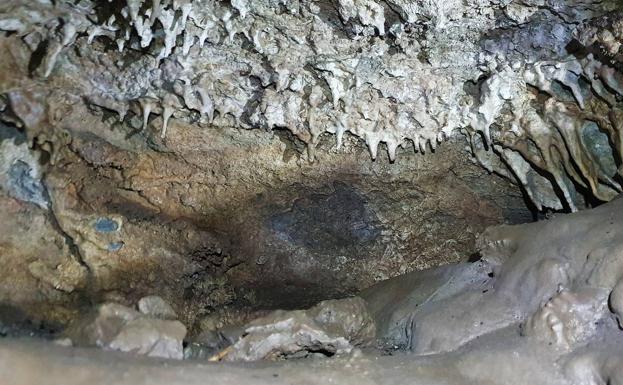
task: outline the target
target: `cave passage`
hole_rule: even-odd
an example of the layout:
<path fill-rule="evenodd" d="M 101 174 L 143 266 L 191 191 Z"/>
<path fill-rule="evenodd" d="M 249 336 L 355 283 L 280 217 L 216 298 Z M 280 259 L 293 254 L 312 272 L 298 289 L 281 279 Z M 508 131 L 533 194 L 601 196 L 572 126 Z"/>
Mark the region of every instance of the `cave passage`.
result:
<path fill-rule="evenodd" d="M 623 7 L 617 0 L 235 0 L 223 2 L 207 0 L 5 0 L 0 3 L 0 345 L 0 385 L 63 384 L 225 384 L 614 384 L 623 383 L 623 243 L 619 219 L 623 219 Z"/>

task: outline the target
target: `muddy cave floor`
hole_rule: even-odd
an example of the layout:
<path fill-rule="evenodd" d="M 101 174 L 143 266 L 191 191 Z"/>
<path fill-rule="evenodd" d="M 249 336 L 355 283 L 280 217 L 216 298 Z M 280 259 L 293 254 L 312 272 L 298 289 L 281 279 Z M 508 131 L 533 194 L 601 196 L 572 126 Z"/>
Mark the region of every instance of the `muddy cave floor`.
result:
<path fill-rule="evenodd" d="M 165 326 L 167 315 L 161 310 L 159 324 L 151 324 L 152 335 L 122 331 L 110 341 L 107 350 L 67 346 L 67 341 L 8 336 L 0 339 L 0 378 L 2 384 L 240 384 L 244 383 L 335 384 L 620 384 L 623 379 L 623 333 L 620 328 L 623 311 L 623 230 L 619 225 L 623 219 L 623 199 L 619 198 L 600 207 L 524 225 L 502 225 L 489 228 L 479 238 L 480 260 L 454 264 L 411 273 L 381 282 L 354 297 L 325 301 L 307 310 L 272 312 L 247 324 L 237 340 L 219 358 L 238 362 L 210 362 L 204 359 L 175 360 L 140 356 L 110 350 L 138 350 L 148 343 L 149 353 L 163 356 L 175 350 L 175 330 Z M 126 326 L 145 317 L 126 306 L 101 308 L 84 330 L 104 338 L 111 320 L 121 317 Z M 379 340 L 402 348 L 390 353 L 374 348 Z M 243 362 L 254 358 L 286 356 L 289 360 Z M 139 309 L 154 316 L 163 307 L 149 307 L 143 302 Z"/>
<path fill-rule="evenodd" d="M 419 355 L 400 349 L 390 353 L 372 347 L 356 349 L 351 353 L 328 357 L 319 354 L 311 357 L 273 361 L 237 362 L 209 362 L 204 359 L 176 360 L 141 356 L 128 353 L 81 347 L 68 347 L 45 339 L 30 337 L 7 337 L 0 339 L 0 384 L 156 384 L 168 385 L 181 384 L 339 384 L 465 384 L 471 383 L 526 384 L 541 383 L 545 384 L 566 383 L 564 377 L 552 370 L 559 356 L 545 346 L 534 346 L 519 337 L 514 326 L 477 339 L 456 352 L 434 355 Z M 623 342 L 623 338 L 609 342 L 614 346 Z"/>
<path fill-rule="evenodd" d="M 528 346 L 517 338 L 511 345 L 507 339 L 502 345 L 497 335 L 479 340 L 467 355 L 459 352 L 448 355 L 425 357 L 415 357 L 412 353 L 398 352 L 392 356 L 380 355 L 378 351 L 368 350 L 342 357 L 301 359 L 276 362 L 229 363 L 213 363 L 197 361 L 179 361 L 140 357 L 129 358 L 127 354 L 84 348 L 67 348 L 33 339 L 3 339 L 0 343 L 0 371 L 6 384 L 163 384 L 400 384 L 448 384 L 493 383 L 507 384 L 562 383 L 563 379 L 553 374 L 551 368 L 554 364 L 554 354 L 545 350 Z M 508 337 L 512 338 L 512 331 L 507 331 Z"/>

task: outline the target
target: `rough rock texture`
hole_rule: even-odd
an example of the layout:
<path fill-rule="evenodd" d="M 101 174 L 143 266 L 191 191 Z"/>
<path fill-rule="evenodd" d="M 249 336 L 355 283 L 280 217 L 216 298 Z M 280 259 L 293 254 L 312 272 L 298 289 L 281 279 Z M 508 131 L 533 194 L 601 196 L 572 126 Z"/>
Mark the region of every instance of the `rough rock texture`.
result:
<path fill-rule="evenodd" d="M 0 182 L 4 194 L 49 211 L 44 215 L 67 249 L 61 253 L 73 263 L 40 257 L 28 271 L 43 282 L 59 287 L 58 275 L 73 275 L 62 280 L 65 294 L 54 300 L 59 309 L 47 317 L 66 321 L 82 305 L 111 301 L 132 304 L 145 295 L 156 294 L 170 302 L 184 323 L 199 334 L 202 320 L 218 312 L 236 315 L 240 308 L 294 308 L 353 293 L 378 281 L 410 271 L 467 259 L 474 251 L 475 234 L 496 222 L 526 222 L 533 218 L 521 202 L 524 194 L 538 210 L 579 208 L 612 199 L 620 190 L 621 6 L 618 1 L 492 0 L 446 1 L 202 1 L 7 1 L 0 3 L 0 118 L 2 122 Z M 7 302 L 24 308 L 50 299 L 46 294 Z M 2 258 L 18 261 L 19 245 L 4 242 L 8 251 Z M 517 184 L 513 185 L 470 164 L 471 160 Z M 379 156 L 384 143 L 388 156 Z"/>
<path fill-rule="evenodd" d="M 358 297 L 345 299 L 323 301 L 308 310 L 300 310 L 288 311 L 277 310 L 246 325 L 242 334 L 234 344 L 215 357 L 229 361 L 254 361 L 264 359 L 303 357 L 312 354 L 326 355 L 330 356 L 350 353 L 354 346 L 360 346 L 371 345 L 375 337 L 376 329 L 375 323 L 367 309 L 365 301 Z"/>
<path fill-rule="evenodd" d="M 18 334 L 15 330 L 52 335 L 98 303 L 117 303 L 100 328 L 107 348 L 180 358 L 186 327 L 190 334 L 186 357 L 203 357 L 232 343 L 244 359 L 313 351 L 342 352 L 358 343 L 348 330 L 334 332 L 307 311 L 266 313 L 275 309 L 301 309 L 328 298 L 345 298 L 384 279 L 410 273 L 362 292 L 384 349 L 407 348 L 420 355 L 439 355 L 437 364 L 418 357 L 414 378 L 427 382 L 445 368 L 450 382 L 509 382 L 510 375 L 539 373 L 538 383 L 620 383 L 618 333 L 623 317 L 623 298 L 616 226 L 620 200 L 590 212 L 523 227 L 493 227 L 477 242 L 476 235 L 492 224 L 528 222 L 556 211 L 574 211 L 611 200 L 622 191 L 623 4 L 615 0 L 233 0 L 225 3 L 208 0 L 4 0 L 0 5 L 0 306 L 0 334 Z M 247 336 L 237 341 L 236 329 L 260 316 Z M 516 351 L 527 358 L 512 370 L 508 365 Z M 484 258 L 472 264 L 478 245 Z M 361 305 L 350 314 L 368 315 Z M 139 302 L 141 313 L 126 307 Z M 77 333 L 90 330 L 83 322 Z"/>
<path fill-rule="evenodd" d="M 511 336 L 493 338 L 507 339 L 510 347 L 518 335 L 528 339 L 528 344 L 543 345 L 561 354 L 579 354 L 588 346 L 598 346 L 602 341 L 623 336 L 617 321 L 621 319 L 620 286 L 623 279 L 623 259 L 620 254 L 622 234 L 618 224 L 623 218 L 623 199 L 620 198 L 604 206 L 578 214 L 562 216 L 533 224 L 491 227 L 480 239 L 482 259 L 474 262 L 451 265 L 411 273 L 390 279 L 365 290 L 360 294 L 365 300 L 364 308 L 348 307 L 342 313 L 350 315 L 346 319 L 375 328 L 377 336 L 386 349 L 408 349 L 420 355 L 440 354 L 460 350 L 484 335 L 494 336 L 503 330 Z M 299 332 L 319 318 L 310 316 L 329 303 L 343 305 L 352 300 L 326 301 L 306 311 L 278 312 L 252 322 L 243 337 L 229 349 L 231 359 L 250 359 L 265 358 L 269 354 L 247 354 L 263 348 L 285 354 L 309 348 L 309 335 Z M 354 342 L 353 335 L 341 329 L 339 334 Z M 336 309 L 321 310 L 319 314 L 340 314 Z M 367 322 L 360 322 L 354 315 L 371 320 Z M 337 345 L 336 340 L 327 341 L 330 346 Z M 351 324 L 342 319 L 341 325 Z"/>
<path fill-rule="evenodd" d="M 341 149 L 346 131 L 365 141 L 374 160 L 380 143 L 385 143 L 389 158 L 394 161 L 398 147 L 408 147 L 424 153 L 434 149 L 438 143 L 461 132 L 468 136 L 472 154 L 484 167 L 517 179 L 537 208 L 574 209 L 586 198 L 608 201 L 621 191 L 618 180 L 618 158 L 622 157 L 619 125 L 623 87 L 621 68 L 622 27 L 619 1 L 496 0 L 442 1 L 365 0 L 309 1 L 245 0 L 224 3 L 199 0 L 121 1 L 110 4 L 84 0 L 78 2 L 6 1 L 0 9 L 0 29 L 8 32 L 2 43 L 9 54 L 2 60 L 2 70 L 13 75 L 0 81 L 13 113 L 45 149 L 55 151 L 64 144 L 65 115 L 86 107 L 106 114 L 110 124 L 124 123 L 144 132 L 150 125 L 151 114 L 159 115 L 160 139 L 178 136 L 178 130 L 169 124 L 178 119 L 204 127 L 230 127 L 286 129 L 307 145 L 307 159 L 313 160 L 322 133 L 335 133 L 337 151 Z"/>
<path fill-rule="evenodd" d="M 14 384 L 33 384 L 43 381 L 51 384 L 108 383 L 201 384 L 208 377 L 213 381 L 225 384 L 247 383 L 268 384 L 310 383 L 369 384 L 385 383 L 444 384 L 617 384 L 623 381 L 621 366 L 623 332 L 615 320 L 620 317 L 620 287 L 623 274 L 622 241 L 623 199 L 619 198 L 598 208 L 557 217 L 533 224 L 492 227 L 482 238 L 482 261 L 418 272 L 382 283 L 364 292 L 371 317 L 377 321 L 377 331 L 389 330 L 389 336 L 396 336 L 392 329 L 379 328 L 388 312 L 409 331 L 411 354 L 395 352 L 390 358 L 372 351 L 324 360 L 297 360 L 274 363 L 249 364 L 169 363 L 135 360 L 130 365 L 126 357 L 61 347 L 28 340 L 0 339 L 0 375 L 10 376 Z M 275 316 L 282 320 L 298 315 L 326 322 L 328 315 L 364 314 L 360 306 L 366 306 L 360 298 L 343 301 L 328 301 L 307 311 L 280 312 L 254 322 L 252 328 L 275 327 Z M 399 315 L 410 309 L 411 314 L 406 322 Z M 486 274 L 489 282 L 483 282 L 482 272 L 487 270 L 493 274 Z M 365 335 L 375 327 L 366 322 Z M 388 305 L 399 302 L 403 303 L 392 310 Z M 380 306 L 382 298 L 387 303 L 383 311 Z M 611 307 L 603 305 L 609 296 Z M 344 314 L 337 311 L 345 303 Z"/>
<path fill-rule="evenodd" d="M 408 153 L 393 165 L 382 159 L 371 163 L 366 152 L 353 146 L 345 153 L 321 152 L 313 165 L 304 160 L 290 139 L 260 131 L 210 130 L 202 134 L 190 125 L 175 124 L 179 134 L 169 139 L 168 150 L 158 146 L 153 147 L 136 137 L 128 143 L 114 140 L 119 134 L 94 118 L 77 127 L 63 156 L 54 167 L 47 163 L 43 182 L 49 202 L 49 211 L 21 202 L 22 214 L 2 223 L 13 231 L 0 234 L 6 251 L 1 258 L 10 259 L 21 275 L 30 276 L 26 261 L 58 267 L 52 248 L 25 259 L 20 240 L 56 234 L 67 262 L 58 269 L 75 269 L 75 275 L 62 280 L 66 286 L 73 282 L 75 300 L 64 299 L 61 292 L 54 301 L 66 314 L 76 313 L 81 305 L 110 301 L 132 305 L 145 295 L 156 294 L 168 301 L 185 324 L 200 333 L 203 319 L 216 313 L 234 323 L 246 322 L 236 317 L 241 306 L 298 308 L 312 305 L 320 300 L 352 294 L 374 282 L 414 270 L 467 259 L 475 250 L 475 237 L 484 227 L 505 221 L 524 222 L 532 219 L 517 188 L 496 177 L 483 184 L 487 173 L 470 163 L 457 142 L 448 142 L 427 157 Z M 36 292 L 37 281 L 32 279 L 28 290 L 15 297 L 14 291 L 6 291 L 7 302 L 19 306 L 44 302 L 53 305 L 49 294 L 41 295 Z M 45 229 L 12 226 L 12 221 L 32 222 L 35 212 L 48 222 Z M 106 141 L 96 137 L 94 133 L 109 135 Z M 53 280 L 52 272 L 47 272 L 42 279 Z"/>
<path fill-rule="evenodd" d="M 76 346 L 95 346 L 109 350 L 115 350 L 156 357 L 179 359 L 183 358 L 183 348 L 182 343 L 186 333 L 186 328 L 181 322 L 174 320 L 164 320 L 150 317 L 125 306 L 113 303 L 101 304 L 92 312 L 73 322 L 64 333 L 65 337 L 70 339 L 72 344 Z"/>

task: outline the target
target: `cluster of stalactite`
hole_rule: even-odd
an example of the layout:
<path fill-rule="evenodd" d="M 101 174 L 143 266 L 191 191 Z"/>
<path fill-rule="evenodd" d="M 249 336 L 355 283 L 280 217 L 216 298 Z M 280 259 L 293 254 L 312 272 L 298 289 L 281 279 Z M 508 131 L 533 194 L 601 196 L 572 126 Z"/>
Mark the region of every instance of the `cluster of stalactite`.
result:
<path fill-rule="evenodd" d="M 417 152 L 434 151 L 439 143 L 460 133 L 467 134 L 472 154 L 485 167 L 518 180 L 538 209 L 578 209 L 578 191 L 606 202 L 621 191 L 617 172 L 622 149 L 620 100 L 623 90 L 620 55 L 623 30 L 615 5 L 588 2 L 581 7 L 558 7 L 555 18 L 547 5 L 541 7 L 515 1 L 421 2 L 357 0 L 337 0 L 328 7 L 311 1 L 241 0 L 224 3 L 200 0 L 127 0 L 110 3 L 90 2 L 9 1 L 0 6 L 0 30 L 6 31 L 3 44 L 15 62 L 4 58 L 2 69 L 16 75 L 0 79 L 0 88 L 20 121 L 33 132 L 54 131 L 54 116 L 78 102 L 117 112 L 119 119 L 145 132 L 157 120 L 161 138 L 165 140 L 171 119 L 184 119 L 203 127 L 286 128 L 308 145 L 307 159 L 312 161 L 322 133 L 335 134 L 337 151 L 341 149 L 345 132 L 363 139 L 374 160 L 384 142 L 390 160 L 394 162 L 399 147 L 412 147 Z M 545 31 L 567 28 L 553 39 L 558 45 L 566 43 L 565 52 L 539 58 L 495 53 L 483 46 L 480 36 L 500 24 L 493 11 L 501 11 L 514 29 L 520 30 L 525 25 Z M 36 135 L 47 147 L 62 146 L 62 134 Z M 556 21 L 531 24 L 530 20 L 546 16 Z M 468 83 L 480 83 L 477 93 L 466 91 Z"/>

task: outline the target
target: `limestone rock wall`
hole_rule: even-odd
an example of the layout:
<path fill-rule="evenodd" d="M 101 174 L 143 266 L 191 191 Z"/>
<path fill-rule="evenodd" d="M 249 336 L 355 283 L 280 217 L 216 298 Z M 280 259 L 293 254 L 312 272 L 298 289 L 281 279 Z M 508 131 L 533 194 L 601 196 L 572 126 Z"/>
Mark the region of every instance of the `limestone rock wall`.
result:
<path fill-rule="evenodd" d="M 538 209 L 576 209 L 585 198 L 608 201 L 621 190 L 618 180 L 620 99 L 623 88 L 621 77 L 621 6 L 615 1 L 500 0 L 458 1 L 236 1 L 229 3 L 209 1 L 178 1 L 53 2 L 34 1 L 6 1 L 0 10 L 0 28 L 10 35 L 3 42 L 10 53 L 3 60 L 3 72 L 15 74 L 0 82 L 17 117 L 45 144 L 51 134 L 47 128 L 78 103 L 118 114 L 112 121 L 121 121 L 142 130 L 151 129 L 153 114 L 162 140 L 172 119 L 181 119 L 206 127 L 285 128 L 307 144 L 307 158 L 313 161 L 320 136 L 326 132 L 335 134 L 336 148 L 341 148 L 345 131 L 364 140 L 373 159 L 377 157 L 380 143 L 384 143 L 391 161 L 400 146 L 424 153 L 433 150 L 439 143 L 462 132 L 470 137 L 471 153 L 485 167 L 518 180 Z"/>
<path fill-rule="evenodd" d="M 7 285 L 6 300 L 30 306 L 51 301 L 65 309 L 51 318 L 64 322 L 82 304 L 112 300 L 128 304 L 153 293 L 168 299 L 187 326 L 227 306 L 291 307 L 308 305 L 325 298 L 348 294 L 383 279 L 409 271 L 467 259 L 474 250 L 475 234 L 492 224 L 533 220 L 522 194 L 538 209 L 572 210 L 613 198 L 620 191 L 621 45 L 621 6 L 617 1 L 497 0 L 441 1 L 368 0 L 340 1 L 90 1 L 9 0 L 0 3 L 0 151 L 0 181 L 4 208 L 24 212 L 3 223 L 18 233 L 2 234 L 3 260 L 42 287 L 22 299 L 19 285 Z M 19 241 L 40 233 L 11 224 L 31 218 L 44 222 L 42 238 L 55 240 L 27 270 Z"/>
<path fill-rule="evenodd" d="M 42 183 L 47 209 L 11 196 L 11 191 L 3 184 L 0 202 L 7 207 L 1 238 L 5 266 L 13 266 L 2 273 L 4 302 L 65 324 L 84 306 L 110 301 L 131 305 L 144 295 L 157 294 L 167 299 L 190 329 L 193 325 L 235 322 L 241 307 L 270 308 L 298 308 L 325 299 L 351 294 L 375 282 L 410 271 L 468 259 L 476 250 L 475 237 L 488 226 L 503 222 L 523 222 L 533 220 L 518 189 L 500 177 L 490 178 L 486 171 L 471 163 L 459 143 L 448 142 L 428 157 L 408 153 L 393 165 L 386 160 L 370 162 L 368 152 L 351 144 L 348 154 L 325 151 L 333 144 L 326 138 L 321 141 L 318 162 L 311 164 L 303 157 L 304 147 L 293 147 L 290 140 L 271 133 L 242 130 L 213 130 L 200 134 L 194 126 L 174 123 L 179 134 L 168 141 L 168 150 L 136 141 L 136 147 L 124 149 L 113 145 L 115 133 L 95 118 L 74 131 L 61 159 L 53 166 L 46 162 Z M 91 131 L 111 132 L 107 140 L 95 136 Z M 29 263 L 48 266 L 32 273 Z M 3 140 L 5 146 L 15 144 L 15 137 Z M 57 310 L 46 313 L 44 303 Z M 55 288 L 55 282 L 62 282 L 66 287 Z M 41 241 L 51 236 L 55 243 Z"/>

